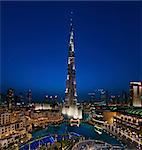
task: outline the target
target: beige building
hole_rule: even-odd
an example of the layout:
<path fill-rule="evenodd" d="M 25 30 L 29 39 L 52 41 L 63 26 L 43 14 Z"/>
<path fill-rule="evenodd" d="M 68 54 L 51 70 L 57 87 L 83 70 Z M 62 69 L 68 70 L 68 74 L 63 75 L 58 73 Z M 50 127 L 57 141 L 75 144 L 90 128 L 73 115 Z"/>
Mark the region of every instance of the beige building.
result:
<path fill-rule="evenodd" d="M 39 110 L 37 111 L 32 111 L 30 115 L 30 120 L 32 124 L 33 122 L 34 126 L 43 126 L 53 123 L 60 123 L 63 119 L 63 117 L 60 111 L 43 110 Z"/>
<path fill-rule="evenodd" d="M 11 122 L 11 113 L 7 112 L 4 112 L 0 114 L 0 126 L 3 125 L 7 124 Z"/>
<path fill-rule="evenodd" d="M 18 141 L 17 135 L 13 135 L 13 136 L 3 139 L 0 139 L 0 150 L 1 148 L 5 149 L 9 146 L 8 145 L 17 141 Z"/>
<path fill-rule="evenodd" d="M 9 111 L 2 111 L 0 114 L 0 147 L 2 147 L 7 148 L 9 144 L 13 143 L 14 142 L 17 140 L 19 140 L 21 136 L 27 133 L 26 128 L 26 119 L 23 113 L 19 111 L 7 112 Z"/>
<path fill-rule="evenodd" d="M 1 126 L 0 127 L 0 138 L 4 138 L 10 135 L 16 133 L 20 133 L 18 132 L 24 130 L 24 123 L 22 121 L 18 121 L 20 122 L 17 122 L 5 125 Z"/>

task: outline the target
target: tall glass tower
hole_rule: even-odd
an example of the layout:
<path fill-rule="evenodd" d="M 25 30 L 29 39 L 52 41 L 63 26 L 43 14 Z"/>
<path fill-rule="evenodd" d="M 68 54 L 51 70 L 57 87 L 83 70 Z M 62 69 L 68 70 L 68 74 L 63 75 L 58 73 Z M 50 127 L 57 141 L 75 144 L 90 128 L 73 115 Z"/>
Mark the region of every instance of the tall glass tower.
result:
<path fill-rule="evenodd" d="M 74 50 L 75 52 L 74 45 L 74 40 L 73 25 L 72 20 L 71 18 L 70 29 L 70 34 L 69 43 L 68 58 L 68 70 L 66 82 L 65 98 L 65 105 L 67 106 L 76 105 L 77 101 L 76 85 L 76 76 L 75 61 L 75 54 Z"/>
<path fill-rule="evenodd" d="M 69 46 L 68 55 L 68 59 L 67 76 L 66 83 L 65 98 L 65 102 L 62 108 L 62 113 L 63 115 L 67 115 L 69 118 L 73 119 L 77 119 L 78 123 L 77 125 L 79 125 L 80 121 L 78 120 L 82 119 L 82 111 L 81 107 L 77 104 L 77 100 L 76 85 L 76 76 L 75 61 L 75 57 L 74 40 L 74 33 L 72 20 L 71 18 L 70 29 Z"/>

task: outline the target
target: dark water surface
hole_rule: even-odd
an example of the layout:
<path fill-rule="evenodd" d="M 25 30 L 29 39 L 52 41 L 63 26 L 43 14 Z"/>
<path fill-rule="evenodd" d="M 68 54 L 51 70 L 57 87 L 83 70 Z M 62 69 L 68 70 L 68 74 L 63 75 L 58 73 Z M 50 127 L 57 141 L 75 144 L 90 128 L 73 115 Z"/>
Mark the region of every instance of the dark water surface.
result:
<path fill-rule="evenodd" d="M 101 135 L 97 133 L 94 129 L 94 127 L 86 123 L 81 123 L 81 125 L 79 127 L 75 126 L 71 126 L 66 123 L 64 123 L 60 124 L 61 125 L 54 127 L 56 126 L 50 126 L 46 129 L 44 129 L 33 131 L 32 136 L 33 134 L 33 138 L 35 138 L 48 135 L 49 134 L 56 134 L 60 135 L 64 134 L 68 132 L 75 132 L 89 139 L 90 137 L 90 139 L 99 140 L 106 142 L 113 145 L 119 145 L 121 144 L 120 141 L 119 141 L 115 138 L 104 132 Z"/>

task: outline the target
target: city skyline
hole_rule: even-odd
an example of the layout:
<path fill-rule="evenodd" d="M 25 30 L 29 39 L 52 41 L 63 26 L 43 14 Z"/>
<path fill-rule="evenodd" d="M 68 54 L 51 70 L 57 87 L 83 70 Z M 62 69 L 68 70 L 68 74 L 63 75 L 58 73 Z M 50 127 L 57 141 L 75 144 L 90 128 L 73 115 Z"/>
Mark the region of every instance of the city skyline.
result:
<path fill-rule="evenodd" d="M 76 64 L 77 70 L 76 74 L 77 78 L 77 87 L 78 95 L 82 95 L 99 88 L 103 88 L 107 90 L 114 90 L 119 91 L 124 90 L 128 91 L 130 81 L 138 81 L 142 79 L 142 74 L 140 58 L 141 58 L 140 47 L 140 10 L 138 3 L 132 2 L 127 5 L 122 5 L 128 2 L 49 2 L 2 2 L 2 59 L 1 90 L 4 91 L 11 87 L 20 92 L 29 89 L 33 90 L 34 95 L 38 96 L 42 96 L 49 93 L 58 93 L 64 96 L 66 75 L 68 46 L 70 19 L 70 11 L 74 12 L 73 16 L 75 35 L 75 46 Z"/>
<path fill-rule="evenodd" d="M 68 2 L 64 1 L 1 1 L 1 9 L 1 63 L 0 68 L 1 72 L 0 77 L 0 150 L 84 150 L 100 150 L 104 149 L 115 150 L 117 149 L 122 150 L 127 149 L 138 150 L 142 150 L 142 58 L 142 44 L 141 38 L 142 24 L 142 1 L 117 2 L 107 1 L 72 1 Z"/>

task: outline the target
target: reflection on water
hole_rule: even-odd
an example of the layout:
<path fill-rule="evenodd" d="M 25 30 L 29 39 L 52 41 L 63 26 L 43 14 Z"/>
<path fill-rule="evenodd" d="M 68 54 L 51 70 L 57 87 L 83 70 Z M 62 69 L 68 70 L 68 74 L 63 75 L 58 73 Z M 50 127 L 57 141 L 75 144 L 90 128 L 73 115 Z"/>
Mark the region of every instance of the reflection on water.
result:
<path fill-rule="evenodd" d="M 61 135 L 66 133 L 69 132 L 75 132 L 89 139 L 89 138 L 92 139 L 99 140 L 109 143 L 113 145 L 120 145 L 120 143 L 117 139 L 112 137 L 106 133 L 104 131 L 101 135 L 97 133 L 94 129 L 94 127 L 90 125 L 85 123 L 81 123 L 80 127 L 74 126 L 70 126 L 66 123 L 63 123 L 58 126 L 50 126 L 46 129 L 43 129 L 35 131 L 32 134 L 34 139 L 35 138 L 36 138 L 40 136 L 44 136 L 50 134 L 61 134 Z"/>

